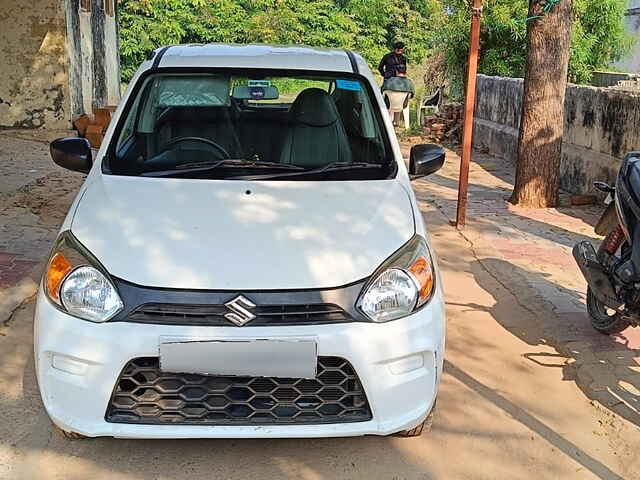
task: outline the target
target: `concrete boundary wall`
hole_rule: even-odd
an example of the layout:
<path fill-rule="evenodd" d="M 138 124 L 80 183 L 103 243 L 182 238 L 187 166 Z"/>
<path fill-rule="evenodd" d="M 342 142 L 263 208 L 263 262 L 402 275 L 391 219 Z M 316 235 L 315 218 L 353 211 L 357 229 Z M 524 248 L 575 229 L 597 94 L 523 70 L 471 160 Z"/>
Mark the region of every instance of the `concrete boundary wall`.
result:
<path fill-rule="evenodd" d="M 614 181 L 620 162 L 627 152 L 640 150 L 640 95 L 608 89 L 584 86 L 568 85 L 565 107 L 565 127 L 561 168 L 562 188 L 572 193 L 593 193 L 592 183 L 597 180 Z M 515 161 L 517 156 L 517 144 L 522 100 L 523 80 L 519 79 L 479 75 L 474 136 L 474 147 L 500 157 Z"/>
<path fill-rule="evenodd" d="M 27 3 L 16 0 L 3 0 L 0 4 L 0 82 L 0 128 L 37 128 L 45 126 L 55 129 L 69 128 L 69 93 L 67 69 L 68 57 L 65 45 L 66 32 L 63 0 L 43 0 Z"/>
<path fill-rule="evenodd" d="M 2 0 L 0 11 L 0 74 L 0 129 L 21 128 L 35 128 L 66 129 L 71 127 L 71 120 L 84 113 L 92 113 L 93 108 L 118 104 L 120 88 L 115 0 L 41 0 L 27 4 L 18 0 Z"/>

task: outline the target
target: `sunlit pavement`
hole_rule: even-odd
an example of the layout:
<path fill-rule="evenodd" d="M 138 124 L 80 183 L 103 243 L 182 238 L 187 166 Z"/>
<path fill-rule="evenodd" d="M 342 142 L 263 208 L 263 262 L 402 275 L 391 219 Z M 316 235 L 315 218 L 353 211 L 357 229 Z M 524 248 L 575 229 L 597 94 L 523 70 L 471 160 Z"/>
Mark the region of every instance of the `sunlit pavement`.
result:
<path fill-rule="evenodd" d="M 451 152 L 447 166 L 433 178 L 418 181 L 414 185 L 444 273 L 449 315 L 447 357 L 434 431 L 417 439 L 373 438 L 310 440 L 228 440 L 144 441 L 101 439 L 69 441 L 54 433 L 40 403 L 34 373 L 31 336 L 33 305 L 24 291 L 23 306 L 0 310 L 10 320 L 0 325 L 0 479 L 54 479 L 295 478 L 312 479 L 353 478 L 392 479 L 439 478 L 640 478 L 640 418 L 638 412 L 640 369 L 637 361 L 640 338 L 634 330 L 614 338 L 597 335 L 590 329 L 583 305 L 584 284 L 571 260 L 570 248 L 577 239 L 590 238 L 599 207 L 535 211 L 507 208 L 503 198 L 509 194 L 512 167 L 490 157 L 478 157 L 479 163 L 472 165 L 468 228 L 461 234 L 448 224 L 455 212 L 457 158 Z M 18 191 L 0 194 L 17 202 L 20 215 L 33 214 L 32 223 L 12 220 L 5 201 L 0 207 L 0 220 L 9 233 L 13 224 L 29 232 L 2 244 L 15 266 L 19 257 L 37 264 L 29 275 L 15 274 L 9 287 L 0 285 L 0 294 L 37 276 L 38 266 L 48 254 L 48 245 L 80 181 L 79 176 L 55 170 L 19 188 L 24 195 L 18 203 Z M 32 212 L 33 198 L 40 198 L 38 213 Z M 42 164 L 50 161 L 42 150 Z"/>

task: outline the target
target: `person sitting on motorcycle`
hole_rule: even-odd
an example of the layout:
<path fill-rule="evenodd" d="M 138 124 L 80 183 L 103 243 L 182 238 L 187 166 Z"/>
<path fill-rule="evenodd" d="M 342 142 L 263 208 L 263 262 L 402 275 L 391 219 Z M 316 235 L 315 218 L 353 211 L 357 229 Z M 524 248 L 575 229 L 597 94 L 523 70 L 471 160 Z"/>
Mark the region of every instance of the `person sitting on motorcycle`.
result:
<path fill-rule="evenodd" d="M 407 60 L 403 53 L 406 45 L 402 42 L 396 42 L 393 46 L 393 50 L 382 57 L 378 67 L 378 70 L 384 79 L 387 79 L 396 76 L 398 67 L 403 66 L 405 73 L 407 68 Z"/>

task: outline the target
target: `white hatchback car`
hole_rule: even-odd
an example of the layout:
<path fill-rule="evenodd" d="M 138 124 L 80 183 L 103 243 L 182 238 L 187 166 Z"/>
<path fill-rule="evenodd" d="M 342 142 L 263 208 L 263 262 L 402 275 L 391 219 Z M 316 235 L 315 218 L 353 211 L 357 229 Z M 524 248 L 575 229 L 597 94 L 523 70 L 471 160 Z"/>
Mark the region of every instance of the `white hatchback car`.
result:
<path fill-rule="evenodd" d="M 445 329 L 442 283 L 397 141 L 378 87 L 364 59 L 350 52 L 297 47 L 190 45 L 159 48 L 141 65 L 118 108 L 94 162 L 86 139 L 64 138 L 51 143 L 52 159 L 63 168 L 89 173 L 64 222 L 44 274 L 35 317 L 35 357 L 42 400 L 53 422 L 68 435 L 151 438 L 226 437 L 319 437 L 393 434 L 419 435 L 430 423 L 443 365 Z M 445 151 L 434 145 L 417 145 L 412 148 L 410 173 L 423 176 L 440 169 Z"/>

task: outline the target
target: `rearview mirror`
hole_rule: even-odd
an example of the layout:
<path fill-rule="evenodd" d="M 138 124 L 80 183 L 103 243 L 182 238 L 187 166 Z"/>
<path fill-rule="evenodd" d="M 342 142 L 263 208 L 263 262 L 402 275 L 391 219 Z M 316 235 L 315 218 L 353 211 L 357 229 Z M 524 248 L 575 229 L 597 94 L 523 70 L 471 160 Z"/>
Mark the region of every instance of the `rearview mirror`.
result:
<path fill-rule="evenodd" d="M 257 86 L 234 86 L 232 93 L 232 98 L 239 100 L 275 100 L 279 98 L 279 92 L 277 87 L 269 85 L 262 86 L 261 84 Z"/>
<path fill-rule="evenodd" d="M 85 173 L 89 172 L 92 166 L 92 156 L 90 143 L 87 139 L 75 137 L 67 137 L 54 140 L 50 145 L 50 151 L 53 161 L 58 165 L 69 170 Z"/>
<path fill-rule="evenodd" d="M 426 176 L 436 172 L 441 169 L 444 164 L 446 155 L 443 148 L 434 144 L 420 144 L 412 147 L 410 153 L 410 174 L 416 176 Z"/>

